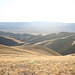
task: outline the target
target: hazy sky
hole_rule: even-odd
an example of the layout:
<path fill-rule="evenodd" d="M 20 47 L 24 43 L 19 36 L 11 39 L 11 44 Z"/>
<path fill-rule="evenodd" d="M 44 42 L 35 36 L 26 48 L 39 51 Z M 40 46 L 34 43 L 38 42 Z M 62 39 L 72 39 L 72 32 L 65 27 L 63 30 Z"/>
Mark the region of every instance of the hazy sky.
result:
<path fill-rule="evenodd" d="M 18 21 L 23 22 L 38 21 L 43 21 L 58 22 L 75 22 L 75 0 L 0 0 L 0 22 L 4 22 L 2 21 L 9 22 L 9 21 L 12 22 L 14 21 L 17 22 L 15 21 L 20 22 Z"/>

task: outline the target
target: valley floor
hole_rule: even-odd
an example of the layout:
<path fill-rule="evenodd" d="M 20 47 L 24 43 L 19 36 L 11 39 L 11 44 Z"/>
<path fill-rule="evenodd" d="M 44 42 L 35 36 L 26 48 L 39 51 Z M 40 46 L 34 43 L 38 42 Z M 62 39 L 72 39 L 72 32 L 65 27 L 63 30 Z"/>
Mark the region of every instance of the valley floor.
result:
<path fill-rule="evenodd" d="M 75 56 L 35 56 L 29 55 L 31 56 L 23 55 L 18 55 L 10 54 L 12 55 L 6 54 L 8 55 L 4 54 L 0 54 L 0 75 L 75 75 Z"/>

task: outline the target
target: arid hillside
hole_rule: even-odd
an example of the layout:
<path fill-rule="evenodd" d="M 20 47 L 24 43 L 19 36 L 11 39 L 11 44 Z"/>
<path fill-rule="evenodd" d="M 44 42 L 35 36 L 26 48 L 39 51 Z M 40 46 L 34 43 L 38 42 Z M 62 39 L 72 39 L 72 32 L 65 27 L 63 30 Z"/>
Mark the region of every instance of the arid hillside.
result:
<path fill-rule="evenodd" d="M 0 75 L 75 75 L 75 56 L 33 56 L 35 55 L 31 56 L 32 55 L 28 56 L 22 54 L 21 56 L 20 54 L 16 55 L 11 55 L 3 54 L 5 55 L 1 54 L 0 55 Z"/>
<path fill-rule="evenodd" d="M 17 40 L 13 38 L 2 36 L 0 36 L 0 44 L 7 45 L 8 46 L 12 46 L 24 44 L 26 42 L 22 42 Z"/>
<path fill-rule="evenodd" d="M 23 38 L 19 37 L 20 39 L 21 40 L 16 40 L 14 36 L 7 37 L 10 35 L 2 35 L 0 37 L 0 75 L 75 75 L 75 42 L 75 38 L 73 33 L 69 34 L 71 33 L 65 33 L 65 36 L 64 33 L 60 33 L 59 36 L 59 37 L 55 34 L 47 35 L 44 36 L 40 35 L 34 36 L 36 35 L 30 35 L 32 36 L 28 35 L 27 37 L 24 36 L 24 39 Z M 56 35 L 57 38 L 52 37 L 55 35 Z M 37 40 L 33 42 L 33 40 L 35 40 L 36 38 Z M 63 53 L 64 56 L 60 55 Z M 16 33 L 17 38 L 16 36 L 17 39 L 18 35 Z M 59 53 L 55 51 L 60 51 Z M 26 38 L 28 38 L 25 40 L 23 40 Z M 41 37 L 42 41 L 40 39 Z M 40 41 L 37 41 L 38 40 Z M 22 41 L 24 42 L 21 42 Z M 53 49 L 50 49 L 51 48 Z"/>
<path fill-rule="evenodd" d="M 15 47 L 19 49 L 23 49 L 29 51 L 35 52 L 36 54 L 37 56 L 37 54 L 44 55 L 56 56 L 60 56 L 60 54 L 46 47 L 41 46 L 29 45 L 25 45 L 27 46 L 21 45 L 23 46 L 14 46 L 15 49 Z"/>
<path fill-rule="evenodd" d="M 66 36 L 54 39 L 49 40 L 45 40 L 41 42 L 36 43 L 33 45 L 39 45 L 47 47 L 63 55 L 75 53 L 75 34 L 71 34 L 71 35 Z M 57 35 L 58 35 L 58 34 L 57 33 Z"/>
<path fill-rule="evenodd" d="M 39 55 L 42 56 L 43 55 L 56 56 L 60 56 L 60 54 L 56 52 L 45 47 L 39 46 L 25 46 L 27 47 L 21 46 L 21 49 L 20 46 L 16 47 L 17 46 L 13 47 L 14 46 L 11 47 L 3 45 L 0 45 L 0 54 L 19 54 L 32 55 L 37 55 L 35 56 Z"/>
<path fill-rule="evenodd" d="M 8 46 L 2 45 L 0 43 L 0 54 L 7 54 L 11 55 L 12 54 L 33 54 L 28 51 L 20 49 L 14 48 L 12 48 Z"/>
<path fill-rule="evenodd" d="M 40 46 L 26 45 L 28 46 L 21 45 L 23 46 L 11 46 L 11 47 L 3 45 L 0 45 L 0 75 L 75 75 L 75 54 L 65 55 L 67 56 L 62 56 L 59 54 L 45 47 Z"/>
<path fill-rule="evenodd" d="M 4 32 L 0 31 L 0 36 L 1 34 L 0 39 L 1 41 L 0 42 L 1 44 L 9 46 L 16 46 L 20 45 L 18 46 L 22 45 L 26 46 L 31 45 L 35 46 L 33 45 L 39 45 L 45 47 L 46 47 L 53 50 L 62 55 L 65 55 L 75 53 L 75 47 L 74 49 L 75 45 L 73 44 L 75 44 L 74 40 L 75 42 L 75 33 L 67 32 L 54 33 L 45 35 L 40 35 L 42 34 L 38 35 L 35 35 L 23 33 L 18 33 Z M 11 38 L 8 38 L 9 37 Z"/>

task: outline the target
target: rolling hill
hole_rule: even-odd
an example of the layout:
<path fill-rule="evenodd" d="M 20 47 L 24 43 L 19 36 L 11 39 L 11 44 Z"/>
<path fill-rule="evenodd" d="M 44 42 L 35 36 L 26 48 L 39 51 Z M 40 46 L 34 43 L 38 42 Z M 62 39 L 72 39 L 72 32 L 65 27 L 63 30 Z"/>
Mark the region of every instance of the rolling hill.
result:
<path fill-rule="evenodd" d="M 22 55 L 23 54 L 28 56 L 32 55 L 36 55 L 36 56 L 40 55 L 40 56 L 44 55 L 45 57 L 45 55 L 52 56 L 60 56 L 60 54 L 52 50 L 45 47 L 39 46 L 29 46 L 23 47 L 25 46 L 20 46 L 16 47 L 15 45 L 15 47 L 11 47 L 3 45 L 0 44 L 0 54 L 18 54 Z"/>
<path fill-rule="evenodd" d="M 35 52 L 37 56 L 37 54 L 43 55 L 47 55 L 56 56 L 60 55 L 60 54 L 46 47 L 41 46 L 29 45 L 25 45 L 27 46 L 21 45 L 23 46 L 14 46 L 20 49 L 22 49 L 34 52 Z"/>
<path fill-rule="evenodd" d="M 72 34 L 72 35 L 60 38 L 57 39 L 47 40 L 33 44 L 36 45 L 41 45 L 49 48 L 63 55 L 75 53 L 75 34 Z"/>
<path fill-rule="evenodd" d="M 75 33 L 63 32 L 58 33 L 54 33 L 46 35 L 42 36 L 44 35 L 35 35 L 23 33 L 24 34 L 19 33 L 15 33 L 3 32 L 0 31 L 0 36 L 1 34 L 0 39 L 1 41 L 0 42 L 1 44 L 9 46 L 18 46 L 19 45 L 20 47 L 20 44 L 23 48 L 22 44 L 23 46 L 24 44 L 26 49 L 26 46 L 30 45 L 28 46 L 32 45 L 35 46 L 40 45 L 39 48 L 41 46 L 46 47 L 55 51 L 62 55 L 65 55 L 75 53 L 75 47 L 74 49 L 75 45 L 74 46 L 75 42 Z M 8 38 L 9 36 L 10 38 L 11 39 Z"/>
<path fill-rule="evenodd" d="M 2 36 L 0 36 L 0 44 L 10 46 L 21 45 L 25 43 L 26 42 L 22 42 L 17 40 L 13 38 Z"/>
<path fill-rule="evenodd" d="M 27 54 L 25 55 L 30 54 L 28 55 L 32 54 L 32 53 L 25 50 L 14 48 L 8 46 L 2 45 L 0 43 L 0 54 L 11 54 L 9 55 L 14 54 Z"/>
<path fill-rule="evenodd" d="M 31 43 L 29 44 L 33 44 L 44 41 L 49 40 L 57 39 L 67 37 L 75 34 L 75 33 L 63 32 L 59 32 L 61 33 L 56 33 L 58 34 L 54 33 L 43 36 L 38 37 L 34 39 L 27 40 L 26 42 Z"/>
<path fill-rule="evenodd" d="M 25 32 L 23 31 L 31 32 L 50 33 L 52 34 L 42 35 L 34 35 L 26 33 L 22 33 L 6 32 L 0 31 L 0 74 L 3 75 L 75 75 L 75 33 L 64 32 L 58 33 L 57 32 L 65 30 L 63 31 L 66 31 L 75 32 L 75 25 L 73 24 L 58 23 L 41 23 L 41 24 L 37 22 L 37 23 L 5 23 L 0 24 L 0 30 L 10 31 L 14 31 Z M 51 33 L 51 31 L 53 32 L 53 31 L 57 33 Z M 51 24 L 50 28 L 49 26 Z M 64 55 L 66 56 L 61 56 Z M 47 24 L 47 26 L 45 25 Z M 52 27 L 52 31 L 51 29 Z M 41 26 L 38 26 L 39 25 Z"/>
<path fill-rule="evenodd" d="M 40 35 L 36 35 L 25 33 L 20 33 L 10 32 L 6 32 L 0 31 L 0 35 L 3 36 L 14 38 L 21 41 L 26 42 L 30 40 L 37 39 L 35 38 L 42 37 L 41 33 Z"/>
<path fill-rule="evenodd" d="M 59 56 L 60 54 L 48 48 L 42 46 L 28 45 L 28 43 L 22 42 L 18 40 L 17 40 L 14 38 L 7 37 L 7 35 L 3 36 L 5 35 L 1 36 L 0 37 L 0 54 L 21 54 L 34 55 L 44 55 L 55 56 Z M 32 37 L 29 39 L 32 39 L 33 35 Z"/>

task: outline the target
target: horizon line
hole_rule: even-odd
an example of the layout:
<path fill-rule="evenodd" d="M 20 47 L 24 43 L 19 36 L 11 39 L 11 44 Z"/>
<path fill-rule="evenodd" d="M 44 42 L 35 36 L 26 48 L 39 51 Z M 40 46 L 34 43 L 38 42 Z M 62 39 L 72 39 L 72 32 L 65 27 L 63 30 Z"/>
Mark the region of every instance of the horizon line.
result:
<path fill-rule="evenodd" d="M 49 22 L 50 24 L 51 21 L 0 21 L 1 22 L 7 22 L 5 23 L 10 22 L 17 23 L 20 22 L 18 23 L 27 22 Z M 56 21 L 53 22 L 52 20 L 52 23 L 75 23 L 75 22 L 54 22 Z"/>

